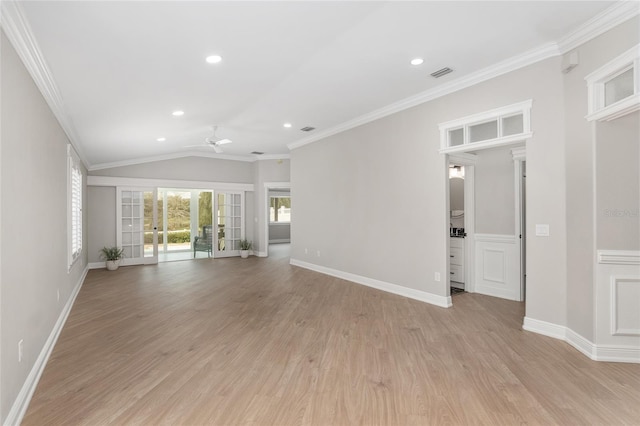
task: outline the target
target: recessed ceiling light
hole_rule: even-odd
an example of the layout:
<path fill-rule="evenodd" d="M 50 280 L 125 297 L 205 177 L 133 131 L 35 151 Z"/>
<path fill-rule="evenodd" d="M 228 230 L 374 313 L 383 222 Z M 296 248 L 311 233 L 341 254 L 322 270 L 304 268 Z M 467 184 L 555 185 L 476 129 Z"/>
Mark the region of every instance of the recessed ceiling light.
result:
<path fill-rule="evenodd" d="M 157 138 L 158 143 L 159 142 L 163 142 L 166 141 L 166 138 L 164 137 L 159 137 L 161 138 Z"/>
<path fill-rule="evenodd" d="M 171 115 L 176 116 L 180 116 L 184 115 L 184 111 L 178 110 L 175 111 L 171 113 L 173 114 Z"/>
<path fill-rule="evenodd" d="M 411 60 L 411 64 L 415 66 L 423 64 L 424 60 L 421 58 L 415 58 Z"/>
<path fill-rule="evenodd" d="M 206 57 L 206 62 L 212 64 L 221 62 L 222 58 L 221 56 L 217 55 L 213 55 Z"/>
<path fill-rule="evenodd" d="M 292 124 L 290 123 L 285 123 L 282 125 L 286 128 L 291 128 L 292 126 Z"/>

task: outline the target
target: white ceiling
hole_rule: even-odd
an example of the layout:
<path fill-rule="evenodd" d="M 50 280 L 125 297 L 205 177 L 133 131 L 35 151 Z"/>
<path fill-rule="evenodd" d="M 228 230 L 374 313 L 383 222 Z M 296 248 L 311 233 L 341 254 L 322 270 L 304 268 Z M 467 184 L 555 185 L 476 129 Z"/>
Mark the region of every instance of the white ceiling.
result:
<path fill-rule="evenodd" d="M 223 147 L 226 154 L 251 157 L 251 151 L 262 151 L 269 155 L 289 153 L 287 145 L 333 128 L 375 110 L 472 74 L 496 63 L 562 38 L 613 3 L 595 1 L 507 2 L 256 2 L 156 1 L 132 2 L 28 1 L 20 5 L 63 101 L 63 110 L 91 167 L 195 150 L 184 146 L 203 143 L 213 124 L 219 125 L 218 136 L 230 138 L 234 142 Z M 437 80 L 428 74 L 447 65 L 456 71 Z M 220 64 L 206 64 L 205 57 L 216 53 L 224 57 Z M 413 66 L 408 62 L 416 56 L 426 59 L 422 66 Z M 308 134 L 298 130 L 307 125 L 318 129 Z M 177 108 L 186 112 L 181 118 L 170 115 Z M 285 121 L 294 125 L 289 129 L 282 127 Z M 203 146 L 204 156 L 213 150 Z"/>

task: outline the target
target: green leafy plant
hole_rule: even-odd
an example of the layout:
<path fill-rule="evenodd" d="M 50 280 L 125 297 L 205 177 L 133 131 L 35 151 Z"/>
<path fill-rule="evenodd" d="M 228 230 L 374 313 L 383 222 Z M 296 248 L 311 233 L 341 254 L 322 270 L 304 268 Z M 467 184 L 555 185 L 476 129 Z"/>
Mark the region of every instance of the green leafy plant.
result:
<path fill-rule="evenodd" d="M 107 261 L 115 261 L 124 257 L 124 250 L 121 248 L 115 247 L 103 247 L 101 250 L 100 258 Z"/>
<path fill-rule="evenodd" d="M 252 242 L 245 239 L 244 239 L 240 241 L 240 250 L 251 250 L 252 248 Z"/>

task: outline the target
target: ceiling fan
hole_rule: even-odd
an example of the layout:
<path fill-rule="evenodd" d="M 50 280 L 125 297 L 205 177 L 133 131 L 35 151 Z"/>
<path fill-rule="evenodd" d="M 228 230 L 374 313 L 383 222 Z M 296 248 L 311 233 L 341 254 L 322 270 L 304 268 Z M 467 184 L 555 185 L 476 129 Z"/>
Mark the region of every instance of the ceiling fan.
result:
<path fill-rule="evenodd" d="M 216 135 L 217 130 L 218 126 L 213 126 L 213 135 L 206 137 L 203 144 L 185 146 L 185 148 L 192 147 L 199 147 L 203 146 L 210 147 L 217 153 L 223 153 L 223 149 L 219 146 L 226 144 L 232 143 L 232 140 L 225 138 L 221 138 Z"/>

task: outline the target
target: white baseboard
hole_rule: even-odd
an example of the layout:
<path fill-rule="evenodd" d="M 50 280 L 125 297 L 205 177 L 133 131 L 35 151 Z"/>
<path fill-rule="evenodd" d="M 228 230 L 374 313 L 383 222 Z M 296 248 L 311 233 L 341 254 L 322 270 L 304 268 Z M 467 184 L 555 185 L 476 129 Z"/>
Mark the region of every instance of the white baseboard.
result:
<path fill-rule="evenodd" d="M 441 307 L 447 308 L 452 306 L 451 296 L 440 296 L 433 294 L 374 279 L 342 271 L 291 258 L 289 264 L 346 280 L 387 292 L 417 300 Z"/>
<path fill-rule="evenodd" d="M 527 331 L 535 332 L 535 333 L 562 340 L 565 340 L 566 336 L 566 327 L 543 321 L 525 317 L 523 323 L 523 329 Z"/>
<path fill-rule="evenodd" d="M 595 361 L 633 363 L 640 363 L 640 347 L 604 345 L 596 345 L 581 335 L 566 327 L 547 322 L 525 317 L 523 324 L 523 329 L 528 331 L 565 341 L 566 342 L 591 359 Z"/>
<path fill-rule="evenodd" d="M 102 269 L 106 268 L 106 262 L 92 262 L 88 263 L 88 269 Z"/>
<path fill-rule="evenodd" d="M 22 420 L 52 351 L 55 345 L 88 272 L 89 267 L 86 267 L 81 275 L 70 296 L 59 316 L 50 334 L 14 402 L 5 420 L 4 425 L 19 425 Z"/>
<path fill-rule="evenodd" d="M 253 251 L 252 254 L 258 257 L 268 257 L 267 252 L 265 251 Z"/>

